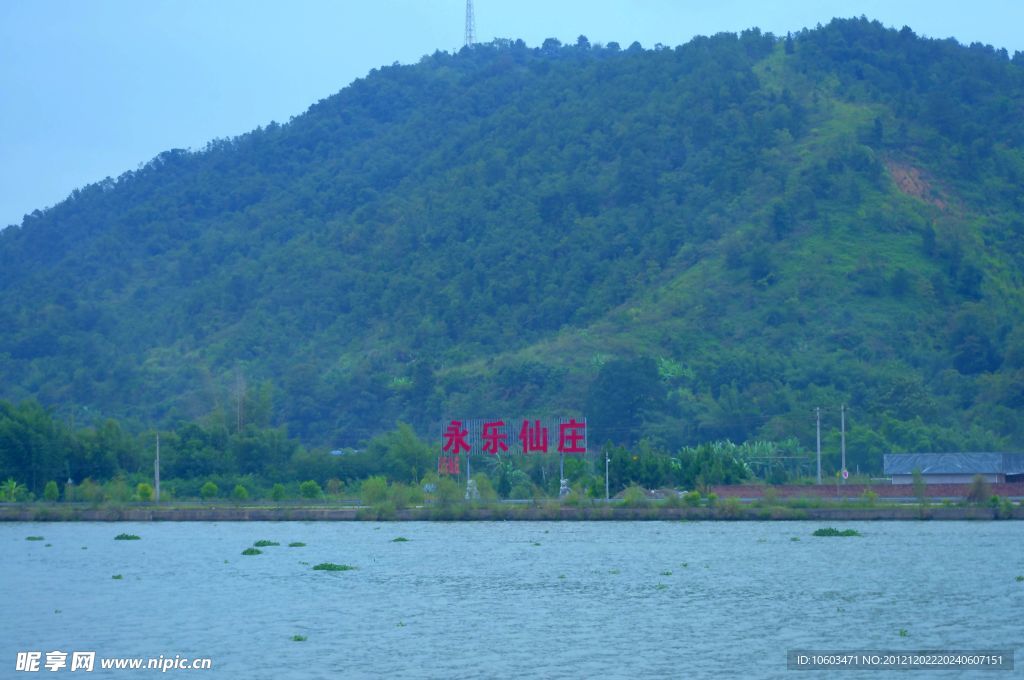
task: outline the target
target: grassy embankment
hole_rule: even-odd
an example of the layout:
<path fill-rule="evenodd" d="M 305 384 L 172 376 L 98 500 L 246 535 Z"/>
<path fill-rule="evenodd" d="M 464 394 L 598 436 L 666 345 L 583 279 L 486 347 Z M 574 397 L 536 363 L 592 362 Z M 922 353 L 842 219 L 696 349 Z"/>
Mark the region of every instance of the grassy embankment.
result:
<path fill-rule="evenodd" d="M 168 504 L 139 503 L 86 505 L 82 504 L 38 503 L 8 504 L 0 508 L 0 521 L 360 521 L 390 521 L 587 520 L 903 520 L 933 519 L 940 520 L 1024 519 L 1024 508 L 1005 499 L 984 504 L 943 502 L 888 503 L 873 499 L 837 500 L 814 498 L 765 499 L 746 502 L 735 499 L 652 500 L 633 496 L 608 503 L 577 499 L 565 501 L 546 500 L 524 503 L 455 502 L 397 509 L 388 503 L 360 506 L 315 503 L 287 505 L 281 504 L 220 504 L 177 502 Z"/>

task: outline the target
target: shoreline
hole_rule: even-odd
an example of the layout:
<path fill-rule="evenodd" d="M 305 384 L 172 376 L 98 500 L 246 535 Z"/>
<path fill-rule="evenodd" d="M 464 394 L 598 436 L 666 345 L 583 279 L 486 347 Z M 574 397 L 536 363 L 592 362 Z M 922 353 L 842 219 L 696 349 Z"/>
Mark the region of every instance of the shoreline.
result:
<path fill-rule="evenodd" d="M 712 507 L 651 507 L 591 506 L 579 507 L 543 504 L 535 505 L 476 507 L 456 504 L 445 508 L 431 506 L 399 510 L 379 507 L 255 507 L 120 506 L 78 507 L 34 505 L 0 507 L 0 522 L 136 522 L 337 521 L 664 521 L 668 520 L 733 521 L 791 521 L 814 520 L 853 521 L 906 521 L 929 520 L 947 521 L 1024 520 L 1024 506 L 1013 506 L 1008 512 L 987 506 L 957 506 L 908 504 L 878 507 L 794 507 L 750 504 Z"/>

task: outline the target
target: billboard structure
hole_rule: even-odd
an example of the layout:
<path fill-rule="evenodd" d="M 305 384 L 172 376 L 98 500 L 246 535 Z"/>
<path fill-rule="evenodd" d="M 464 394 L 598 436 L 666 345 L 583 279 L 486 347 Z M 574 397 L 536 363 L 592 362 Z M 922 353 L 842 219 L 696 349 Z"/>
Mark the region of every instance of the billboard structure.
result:
<path fill-rule="evenodd" d="M 587 418 L 548 417 L 538 418 L 448 419 L 442 423 L 441 454 L 438 459 L 438 473 L 443 474 L 461 474 L 460 459 L 465 456 L 468 464 L 470 456 L 535 455 L 585 455 L 587 451 Z"/>

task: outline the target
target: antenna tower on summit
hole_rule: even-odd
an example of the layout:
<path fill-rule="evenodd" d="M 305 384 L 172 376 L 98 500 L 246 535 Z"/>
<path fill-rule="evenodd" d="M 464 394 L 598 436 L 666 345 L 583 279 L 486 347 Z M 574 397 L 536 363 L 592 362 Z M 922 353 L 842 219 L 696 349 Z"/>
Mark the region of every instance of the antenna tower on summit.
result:
<path fill-rule="evenodd" d="M 466 6 L 465 25 L 465 46 L 472 47 L 475 42 L 475 18 L 473 4 L 473 0 L 467 0 Z"/>

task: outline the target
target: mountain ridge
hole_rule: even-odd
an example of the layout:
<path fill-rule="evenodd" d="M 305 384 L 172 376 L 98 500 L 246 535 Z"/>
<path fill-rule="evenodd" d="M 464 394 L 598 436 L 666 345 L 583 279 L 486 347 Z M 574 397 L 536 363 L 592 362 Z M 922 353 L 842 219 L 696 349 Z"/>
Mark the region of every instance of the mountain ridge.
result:
<path fill-rule="evenodd" d="M 283 424 L 309 444 L 357 444 L 404 418 L 425 434 L 444 414 L 587 412 L 599 440 L 633 442 L 643 435 L 670 447 L 716 438 L 795 437 L 811 445 L 813 406 L 853 404 L 852 446 L 867 470 L 888 450 L 1021 447 L 1024 351 L 1021 208 L 1024 60 L 990 48 L 921 39 L 859 18 L 780 38 L 751 31 L 697 38 L 682 46 L 649 51 L 547 41 L 540 49 L 505 40 L 374 72 L 288 122 L 212 143 L 201 152 L 166 151 L 138 171 L 76 191 L 69 200 L 0 233 L 0 397 L 91 409 L 140 422 L 193 420 L 237 401 L 264 399 L 263 424 Z"/>

